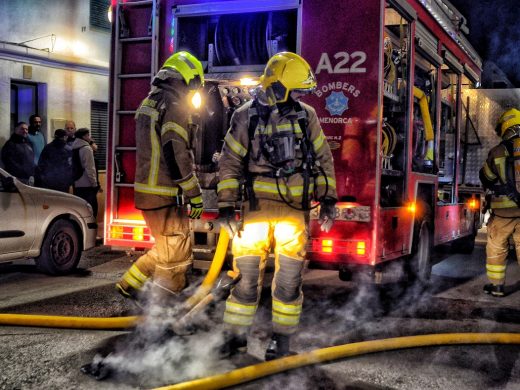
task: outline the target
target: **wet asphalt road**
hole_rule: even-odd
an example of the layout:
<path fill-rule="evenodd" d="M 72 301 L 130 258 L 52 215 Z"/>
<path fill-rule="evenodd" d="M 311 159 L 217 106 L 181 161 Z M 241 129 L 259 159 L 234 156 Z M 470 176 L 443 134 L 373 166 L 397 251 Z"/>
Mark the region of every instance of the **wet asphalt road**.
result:
<path fill-rule="evenodd" d="M 131 389 L 152 388 L 261 362 L 269 337 L 270 302 L 268 284 L 262 293 L 262 302 L 249 338 L 248 353 L 223 360 L 217 358 L 222 302 L 210 306 L 205 314 L 197 319 L 198 330 L 194 336 L 157 339 L 161 333 L 156 326 L 166 318 L 175 318 L 175 306 L 172 302 L 149 305 L 146 310 L 148 321 L 135 332 L 54 329 L 4 326 L 0 327 L 0 389 Z M 478 245 L 472 255 L 442 255 L 443 260 L 434 267 L 431 287 L 425 291 L 396 284 L 387 285 L 382 289 L 340 281 L 333 271 L 307 270 L 304 286 L 305 300 L 300 333 L 292 339 L 292 351 L 303 352 L 329 346 L 361 341 L 420 334 L 462 332 L 520 332 L 520 268 L 512 261 L 508 268 L 509 295 L 499 300 L 481 293 L 484 282 L 484 248 Z M 520 389 L 520 346 L 469 345 L 432 347 L 382 352 L 294 370 L 234 387 L 247 389 Z M 112 317 L 139 313 L 137 309 L 114 292 L 113 284 L 138 256 L 100 246 L 84 254 L 78 274 L 65 277 L 50 277 L 36 273 L 29 260 L 0 268 L 0 312 Z M 79 368 L 100 353 L 104 355 L 111 352 L 108 362 L 118 370 L 105 381 L 97 381 L 81 373 Z M 192 289 L 204 275 L 192 275 Z"/>

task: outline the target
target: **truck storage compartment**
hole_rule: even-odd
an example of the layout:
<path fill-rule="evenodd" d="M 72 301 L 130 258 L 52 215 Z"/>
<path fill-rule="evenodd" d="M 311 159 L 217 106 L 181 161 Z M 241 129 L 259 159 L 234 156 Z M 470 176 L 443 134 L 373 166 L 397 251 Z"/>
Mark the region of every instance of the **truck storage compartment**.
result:
<path fill-rule="evenodd" d="M 201 60 L 208 62 L 208 70 L 210 74 L 213 68 L 245 66 L 249 67 L 257 65 L 260 71 L 270 57 L 280 51 L 291 51 L 296 52 L 297 22 L 297 9 L 291 9 L 278 11 L 223 14 L 225 13 L 202 16 L 183 15 L 183 9 L 180 5 L 175 12 L 178 18 L 176 27 L 177 37 L 175 51 L 186 50 L 192 53 Z"/>

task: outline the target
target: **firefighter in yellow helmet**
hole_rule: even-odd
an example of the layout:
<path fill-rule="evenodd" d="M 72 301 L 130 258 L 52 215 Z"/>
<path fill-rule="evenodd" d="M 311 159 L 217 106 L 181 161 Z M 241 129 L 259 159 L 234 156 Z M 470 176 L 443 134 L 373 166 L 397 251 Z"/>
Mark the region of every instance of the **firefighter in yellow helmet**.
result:
<path fill-rule="evenodd" d="M 289 52 L 275 54 L 268 62 L 252 99 L 234 112 L 225 140 L 219 164 L 218 204 L 220 225 L 234 237 L 232 247 L 234 272 L 240 274 L 240 279 L 227 300 L 223 320 L 227 326 L 226 342 L 221 351 L 222 355 L 231 354 L 246 346 L 246 336 L 258 306 L 267 257 L 272 249 L 275 257 L 275 270 L 272 288 L 272 316 L 273 336 L 266 352 L 266 361 L 289 354 L 289 336 L 295 332 L 299 322 L 303 304 L 302 277 L 307 237 L 306 219 L 312 198 L 321 203 L 320 220 L 323 230 L 330 230 L 334 221 L 337 196 L 332 154 L 314 109 L 310 106 L 297 100 L 304 95 L 313 92 L 317 84 L 309 64 L 299 55 Z M 243 218 L 240 230 L 235 219 L 235 207 L 242 194 L 242 183 L 244 187 Z"/>
<path fill-rule="evenodd" d="M 480 178 L 485 189 L 492 191 L 491 198 L 491 216 L 487 223 L 486 269 L 489 283 L 484 286 L 484 292 L 500 298 L 505 295 L 504 287 L 505 283 L 506 265 L 509 246 L 508 239 L 512 235 L 515 242 L 517 257 L 520 263 L 520 195 L 516 183 L 520 184 L 520 177 L 515 178 L 513 152 L 520 147 L 520 111 L 512 108 L 502 114 L 497 123 L 496 132 L 502 138 L 502 142 L 491 149 L 480 173 Z"/>
<path fill-rule="evenodd" d="M 141 103 L 135 116 L 137 155 L 134 190 L 136 208 L 140 209 L 155 241 L 153 247 L 135 262 L 116 285 L 119 292 L 126 297 L 136 299 L 145 282 L 151 279 L 160 292 L 169 293 L 177 293 L 186 286 L 186 273 L 192 263 L 192 250 L 189 231 L 189 218 L 199 218 L 203 211 L 201 191 L 197 177 L 193 173 L 193 158 L 190 148 L 194 125 L 192 115 L 195 109 L 191 105 L 190 99 L 204 83 L 203 67 L 199 60 L 189 53 L 181 51 L 168 58 L 153 80 L 151 90 L 148 95 Z M 189 211 L 182 205 L 181 194 L 189 204 Z"/>

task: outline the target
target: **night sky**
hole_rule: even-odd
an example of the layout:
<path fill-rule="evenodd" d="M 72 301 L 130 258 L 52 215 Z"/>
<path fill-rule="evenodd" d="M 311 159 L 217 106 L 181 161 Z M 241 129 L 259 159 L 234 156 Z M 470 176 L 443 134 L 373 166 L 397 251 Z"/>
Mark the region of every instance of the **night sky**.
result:
<path fill-rule="evenodd" d="M 449 0 L 461 13 L 467 17 L 470 31 L 468 38 L 472 44 L 479 53 L 483 60 L 492 60 L 504 71 L 510 80 L 516 87 L 520 87 L 520 0 Z"/>

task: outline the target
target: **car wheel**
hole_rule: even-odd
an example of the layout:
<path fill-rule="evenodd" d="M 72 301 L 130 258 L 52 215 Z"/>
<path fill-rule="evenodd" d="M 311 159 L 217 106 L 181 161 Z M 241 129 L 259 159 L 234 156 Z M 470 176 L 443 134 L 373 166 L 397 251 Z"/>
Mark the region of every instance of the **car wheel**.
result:
<path fill-rule="evenodd" d="M 73 223 L 67 220 L 57 220 L 47 230 L 44 240 L 42 244 L 40 256 L 36 258 L 36 263 L 39 270 L 50 275 L 63 275 L 72 272 L 78 265 L 82 252 L 81 235 L 75 227 Z"/>

